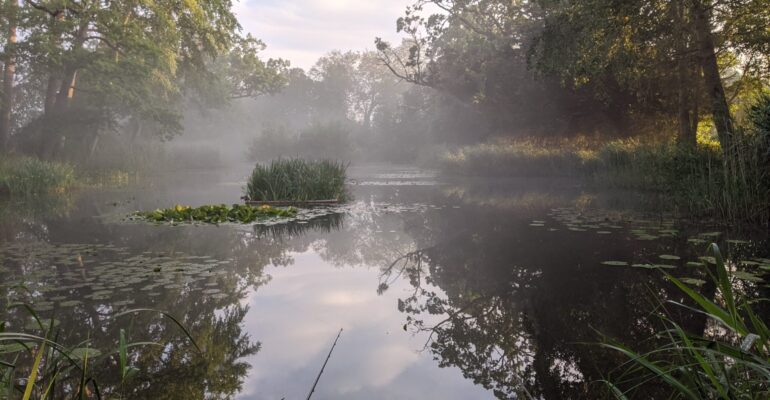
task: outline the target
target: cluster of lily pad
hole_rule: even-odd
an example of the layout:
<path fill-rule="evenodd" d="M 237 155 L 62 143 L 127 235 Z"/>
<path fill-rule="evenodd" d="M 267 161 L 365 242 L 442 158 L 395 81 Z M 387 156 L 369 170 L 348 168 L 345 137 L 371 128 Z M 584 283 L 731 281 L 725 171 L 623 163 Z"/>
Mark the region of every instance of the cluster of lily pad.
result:
<path fill-rule="evenodd" d="M 220 290 L 219 276 L 227 273 L 226 266 L 234 260 L 217 260 L 207 256 L 197 256 L 178 253 L 167 255 L 148 252 L 136 254 L 125 248 L 107 244 L 65 244 L 55 245 L 43 242 L 14 242 L 0 245 L 0 259 L 5 265 L 2 269 L 5 277 L 0 286 L 20 296 L 38 312 L 79 307 L 85 302 L 108 304 L 117 311 L 135 303 L 137 290 L 142 293 L 147 302 L 169 290 L 199 291 L 202 295 L 215 299 L 221 299 L 228 296 Z"/>
<path fill-rule="evenodd" d="M 555 231 L 565 228 L 570 231 L 579 232 L 593 232 L 606 235 L 623 233 L 628 239 L 642 241 L 660 241 L 680 238 L 684 240 L 675 220 L 670 218 L 656 219 L 646 219 L 638 215 L 613 213 L 598 209 L 580 210 L 576 208 L 554 208 L 547 215 L 558 223 L 550 224 L 545 220 L 532 220 L 529 225 L 533 227 Z M 732 276 L 737 279 L 748 282 L 756 283 L 765 281 L 762 276 L 770 272 L 770 259 L 753 257 L 747 254 L 764 253 L 760 251 L 750 251 L 752 246 L 756 247 L 752 241 L 736 239 L 723 240 L 723 232 L 700 232 L 686 239 L 688 243 L 695 249 L 717 241 L 723 241 L 726 249 L 733 250 L 733 257 L 727 262 L 732 268 Z M 681 255 L 663 253 L 651 258 L 647 258 L 642 262 L 635 262 L 619 260 L 610 260 L 601 262 L 602 265 L 617 267 L 627 267 L 649 269 L 675 269 L 681 267 L 691 267 L 683 271 L 693 276 L 679 278 L 687 284 L 700 285 L 706 282 L 699 277 L 697 268 L 716 263 L 713 257 L 699 257 L 693 260 L 683 259 Z"/>
<path fill-rule="evenodd" d="M 166 209 L 159 209 L 149 212 L 137 212 L 134 216 L 147 220 L 155 222 L 189 222 L 220 223 L 248 223 L 267 220 L 273 218 L 291 218 L 297 216 L 297 209 L 293 207 L 281 208 L 264 205 L 258 207 L 247 205 L 235 204 L 229 206 L 224 205 L 206 205 L 195 208 L 189 206 L 177 205 L 174 207 Z"/>

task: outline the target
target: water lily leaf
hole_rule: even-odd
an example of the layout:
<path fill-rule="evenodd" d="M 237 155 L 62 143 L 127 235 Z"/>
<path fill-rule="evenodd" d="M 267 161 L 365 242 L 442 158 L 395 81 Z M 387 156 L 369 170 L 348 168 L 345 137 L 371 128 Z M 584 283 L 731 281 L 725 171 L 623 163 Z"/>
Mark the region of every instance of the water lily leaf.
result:
<path fill-rule="evenodd" d="M 704 263 L 700 262 L 698 262 L 690 261 L 686 263 L 686 266 L 691 267 L 704 267 L 705 265 Z"/>
<path fill-rule="evenodd" d="M 622 261 L 604 261 L 600 264 L 611 266 L 628 266 L 629 264 L 628 262 Z"/>
<path fill-rule="evenodd" d="M 745 271 L 734 271 L 733 276 L 739 279 L 748 281 L 753 282 L 759 282 L 763 281 L 763 279 L 756 275 L 752 273 Z"/>
<path fill-rule="evenodd" d="M 695 286 L 701 286 L 706 283 L 706 281 L 701 279 L 684 277 L 685 278 L 678 278 L 681 282 Z"/>
<path fill-rule="evenodd" d="M 102 353 L 98 349 L 90 348 L 77 348 L 72 350 L 69 354 L 70 357 L 75 358 L 82 360 L 87 356 L 89 359 L 100 356 Z"/>
<path fill-rule="evenodd" d="M 675 255 L 663 254 L 664 255 L 659 255 L 659 258 L 666 260 L 680 260 L 680 257 Z"/>

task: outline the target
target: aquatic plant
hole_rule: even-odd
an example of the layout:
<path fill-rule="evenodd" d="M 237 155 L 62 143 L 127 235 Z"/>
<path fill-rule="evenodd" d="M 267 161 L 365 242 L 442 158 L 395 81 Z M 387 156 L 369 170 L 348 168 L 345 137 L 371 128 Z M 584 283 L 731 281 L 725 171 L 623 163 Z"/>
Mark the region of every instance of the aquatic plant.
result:
<path fill-rule="evenodd" d="M 0 195 L 4 192 L 14 196 L 29 196 L 33 195 L 64 192 L 75 184 L 75 170 L 71 165 L 57 162 L 45 161 L 30 157 L 11 157 L 0 161 Z"/>
<path fill-rule="evenodd" d="M 19 398 L 23 400 L 55 398 L 58 391 L 64 391 L 79 399 L 90 398 L 92 392 L 96 398 L 101 398 L 100 386 L 94 377 L 95 371 L 99 371 L 99 366 L 117 364 L 120 384 L 123 384 L 139 371 L 131 365 L 133 352 L 136 347 L 163 346 L 160 342 L 129 342 L 125 330 L 120 328 L 116 349 L 109 350 L 92 348 L 90 340 L 71 345 L 62 342 L 58 319 L 42 319 L 31 305 L 24 303 L 14 303 L 8 309 L 24 309 L 30 314 L 30 322 L 23 332 L 6 331 L 7 321 L 0 322 L 0 385 L 0 398 Z M 200 354 L 202 351 L 185 326 L 173 316 L 165 312 L 152 309 L 133 309 L 112 315 L 113 319 L 144 312 L 157 313 L 173 322 Z M 20 371 L 26 378 L 18 379 Z"/>
<path fill-rule="evenodd" d="M 660 316 L 662 327 L 653 337 L 663 344 L 650 352 L 638 353 L 629 345 L 607 340 L 602 346 L 617 351 L 630 359 L 623 365 L 619 374 L 611 374 L 605 382 L 613 395 L 619 399 L 631 398 L 635 390 L 644 385 L 662 385 L 665 394 L 662 398 L 710 399 L 767 398 L 770 394 L 770 330 L 755 309 L 757 304 L 739 296 L 733 290 L 734 273 L 729 272 L 716 243 L 710 246 L 711 267 L 705 268 L 718 293 L 713 296 L 707 296 L 691 288 L 681 280 L 670 275 L 665 275 L 695 306 L 687 305 L 672 300 L 668 302 L 674 306 L 707 317 L 703 334 L 692 334 L 675 321 L 671 312 L 664 312 Z M 667 310 L 662 303 L 661 310 Z"/>
<path fill-rule="evenodd" d="M 206 205 L 195 208 L 189 206 L 177 205 L 173 208 L 163 209 L 147 212 L 139 212 L 135 213 L 135 217 L 156 222 L 189 222 L 222 223 L 230 222 L 235 223 L 249 223 L 270 218 L 293 217 L 297 215 L 297 211 L 294 207 L 282 208 L 278 208 L 265 205 L 257 207 L 247 205 L 233 204 L 232 206 L 222 205 Z"/>
<path fill-rule="evenodd" d="M 245 191 L 248 200 L 255 201 L 293 201 L 332 200 L 345 201 L 348 197 L 345 185 L 347 165 L 337 161 L 325 160 L 314 161 L 299 159 L 277 159 L 268 164 L 258 164 L 249 177 Z"/>

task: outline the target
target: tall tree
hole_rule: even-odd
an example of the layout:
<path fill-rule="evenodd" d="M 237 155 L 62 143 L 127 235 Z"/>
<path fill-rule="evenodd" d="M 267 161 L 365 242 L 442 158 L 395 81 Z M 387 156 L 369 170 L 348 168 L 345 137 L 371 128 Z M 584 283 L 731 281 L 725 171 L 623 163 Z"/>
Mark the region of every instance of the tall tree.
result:
<path fill-rule="evenodd" d="M 17 32 L 17 24 L 18 0 L 5 0 L 3 6 L 3 10 L 6 17 L 6 40 L 3 51 L 3 61 L 4 65 L 2 83 L 2 97 L 0 100 L 0 153 L 6 153 L 11 130 L 11 123 L 15 84 Z"/>

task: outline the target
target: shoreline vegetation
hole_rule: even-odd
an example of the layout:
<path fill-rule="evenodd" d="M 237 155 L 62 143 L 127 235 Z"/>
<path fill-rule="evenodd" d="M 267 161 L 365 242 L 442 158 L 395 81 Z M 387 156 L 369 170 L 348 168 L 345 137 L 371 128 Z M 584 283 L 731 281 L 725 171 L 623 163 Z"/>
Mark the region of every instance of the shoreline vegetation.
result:
<path fill-rule="evenodd" d="M 42 160 L 36 157 L 24 156 L 11 156 L 0 160 L 0 199 L 7 198 L 28 198 L 34 196 L 62 195 L 76 188 L 89 187 L 107 187 L 122 186 L 138 179 L 138 173 L 121 170 L 107 170 L 83 169 L 74 164 L 66 162 Z"/>
<path fill-rule="evenodd" d="M 770 116 L 770 95 L 764 94 L 747 110 L 746 116 L 731 140 L 732 146 L 726 151 L 703 131 L 695 145 L 678 143 L 674 138 L 654 139 L 641 137 L 607 140 L 578 136 L 570 138 L 499 137 L 444 153 L 437 161 L 438 168 L 444 175 L 498 177 L 572 177 L 603 188 L 617 188 L 657 192 L 669 197 L 676 209 L 694 216 L 707 216 L 727 223 L 744 222 L 766 226 L 770 225 Z"/>
<path fill-rule="evenodd" d="M 722 301 L 716 301 L 684 283 L 685 279 L 675 277 L 664 272 L 667 279 L 681 291 L 686 302 L 670 300 L 664 303 L 659 300 L 656 312 L 650 315 L 660 318 L 661 328 L 653 334 L 651 340 L 660 340 L 661 344 L 652 351 L 641 353 L 633 349 L 640 344 L 620 343 L 607 337 L 601 346 L 616 351 L 629 360 L 609 373 L 605 383 L 610 393 L 617 399 L 634 398 L 641 389 L 650 385 L 657 385 L 661 398 L 711 399 L 756 398 L 767 398 L 770 378 L 770 330 L 758 312 L 762 304 L 745 297 L 735 285 L 737 274 L 724 258 L 716 244 L 710 244 L 708 251 L 707 262 L 702 268 Z M 675 310 L 694 313 L 706 318 L 712 327 L 703 335 L 689 333 L 677 320 Z"/>

